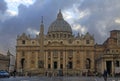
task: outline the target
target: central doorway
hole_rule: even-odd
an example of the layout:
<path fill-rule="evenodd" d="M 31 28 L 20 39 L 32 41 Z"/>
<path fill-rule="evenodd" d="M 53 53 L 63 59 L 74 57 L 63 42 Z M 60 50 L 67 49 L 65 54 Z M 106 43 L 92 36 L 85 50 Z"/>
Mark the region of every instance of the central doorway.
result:
<path fill-rule="evenodd" d="M 57 69 L 57 62 L 55 60 L 54 65 L 54 69 Z"/>
<path fill-rule="evenodd" d="M 112 61 L 106 61 L 106 68 L 109 75 L 111 74 L 112 68 Z"/>

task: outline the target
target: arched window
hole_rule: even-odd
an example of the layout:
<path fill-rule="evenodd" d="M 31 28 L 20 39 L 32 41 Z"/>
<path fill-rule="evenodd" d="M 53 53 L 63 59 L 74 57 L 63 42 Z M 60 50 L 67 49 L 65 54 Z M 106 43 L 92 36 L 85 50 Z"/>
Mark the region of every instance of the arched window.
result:
<path fill-rule="evenodd" d="M 48 45 L 49 44 L 52 42 L 48 41 Z"/>
<path fill-rule="evenodd" d="M 53 34 L 53 38 L 55 38 L 55 34 Z"/>
<path fill-rule="evenodd" d="M 63 44 L 63 41 L 59 42 L 62 44 Z"/>
<path fill-rule="evenodd" d="M 25 44 L 25 40 L 22 40 L 22 44 Z"/>
<path fill-rule="evenodd" d="M 51 38 L 51 35 L 48 36 Z"/>

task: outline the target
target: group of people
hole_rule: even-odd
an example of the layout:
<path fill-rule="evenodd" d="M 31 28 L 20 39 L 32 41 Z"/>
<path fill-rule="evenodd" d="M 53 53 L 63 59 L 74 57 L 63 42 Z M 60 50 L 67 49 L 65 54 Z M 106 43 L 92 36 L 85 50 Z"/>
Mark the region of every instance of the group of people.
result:
<path fill-rule="evenodd" d="M 108 73 L 107 70 L 104 70 L 103 75 L 104 81 L 107 81 L 107 77 Z M 16 74 L 16 70 L 15 70 L 10 74 L 13 75 L 15 78 Z M 52 76 L 52 74 L 47 72 L 44 74 L 47 76 Z M 59 73 L 60 75 L 63 74 L 60 70 Z"/>
<path fill-rule="evenodd" d="M 15 70 L 11 72 L 10 71 L 10 76 L 16 77 L 16 70 Z"/>

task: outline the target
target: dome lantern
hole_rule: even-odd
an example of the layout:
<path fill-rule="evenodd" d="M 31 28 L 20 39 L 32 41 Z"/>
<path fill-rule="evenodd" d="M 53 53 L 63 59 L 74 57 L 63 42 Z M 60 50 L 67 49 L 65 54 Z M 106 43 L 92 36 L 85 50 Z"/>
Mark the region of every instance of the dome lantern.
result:
<path fill-rule="evenodd" d="M 57 19 L 63 19 L 62 12 L 61 14 L 61 10 L 60 8 L 58 15 L 57 14 Z"/>

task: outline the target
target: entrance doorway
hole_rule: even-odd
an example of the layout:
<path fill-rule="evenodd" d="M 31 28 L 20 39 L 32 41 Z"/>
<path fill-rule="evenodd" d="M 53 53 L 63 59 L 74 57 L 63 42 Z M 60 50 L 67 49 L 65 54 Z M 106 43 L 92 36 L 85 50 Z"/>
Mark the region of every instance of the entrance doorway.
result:
<path fill-rule="evenodd" d="M 73 62 L 68 62 L 68 68 L 71 69 L 72 69 L 73 64 L 71 63 Z"/>
<path fill-rule="evenodd" d="M 54 69 L 57 69 L 57 62 L 55 60 L 54 65 Z"/>
<path fill-rule="evenodd" d="M 112 61 L 106 61 L 106 68 L 109 75 L 111 74 L 112 68 Z"/>

